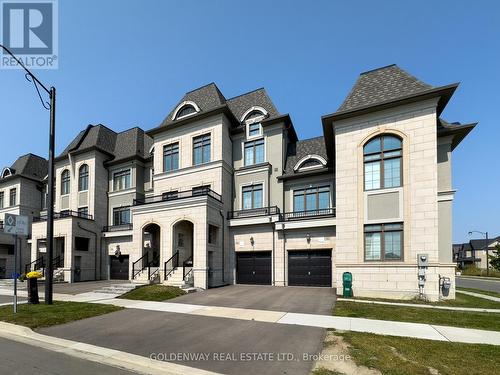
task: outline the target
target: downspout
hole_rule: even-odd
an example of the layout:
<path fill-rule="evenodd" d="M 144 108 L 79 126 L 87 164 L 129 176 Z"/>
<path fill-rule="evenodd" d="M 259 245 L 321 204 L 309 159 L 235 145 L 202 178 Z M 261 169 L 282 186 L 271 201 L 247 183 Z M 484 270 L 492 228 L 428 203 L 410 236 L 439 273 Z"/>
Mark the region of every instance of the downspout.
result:
<path fill-rule="evenodd" d="M 222 219 L 222 239 L 221 243 L 222 247 L 222 282 L 224 285 L 225 281 L 225 218 L 221 209 L 219 212 L 219 213 Z"/>
<path fill-rule="evenodd" d="M 97 233 L 82 227 L 80 223 L 81 222 L 77 222 L 77 226 L 82 230 L 89 233 L 94 234 L 95 238 L 95 260 L 94 275 L 95 273 L 94 279 L 97 280 Z"/>

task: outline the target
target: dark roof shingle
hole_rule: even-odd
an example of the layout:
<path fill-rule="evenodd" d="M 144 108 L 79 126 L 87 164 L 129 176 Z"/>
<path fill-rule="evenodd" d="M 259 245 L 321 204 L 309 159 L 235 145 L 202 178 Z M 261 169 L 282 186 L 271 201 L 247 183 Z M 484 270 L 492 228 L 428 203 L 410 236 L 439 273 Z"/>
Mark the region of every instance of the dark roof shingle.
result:
<path fill-rule="evenodd" d="M 322 157 L 326 160 L 328 160 L 326 148 L 324 138 L 323 136 L 313 138 L 299 141 L 295 143 L 289 144 L 285 165 L 285 174 L 290 175 L 294 173 L 294 166 L 304 157 L 308 155 L 317 155 Z"/>
<path fill-rule="evenodd" d="M 270 118 L 276 117 L 280 115 L 274 104 L 263 87 L 258 89 L 238 96 L 232 98 L 227 101 L 229 108 L 239 122 L 245 113 L 245 112 L 252 107 L 257 106 L 264 108 L 268 113 Z"/>
<path fill-rule="evenodd" d="M 419 80 L 394 64 L 360 74 L 355 84 L 346 98 L 337 111 L 348 111 L 364 107 L 376 105 L 426 91 L 434 87 Z"/>
<path fill-rule="evenodd" d="M 21 176 L 41 181 L 45 178 L 48 172 L 48 161 L 41 157 L 30 153 L 20 157 L 14 162 L 10 168 L 12 175 L 17 176 Z"/>

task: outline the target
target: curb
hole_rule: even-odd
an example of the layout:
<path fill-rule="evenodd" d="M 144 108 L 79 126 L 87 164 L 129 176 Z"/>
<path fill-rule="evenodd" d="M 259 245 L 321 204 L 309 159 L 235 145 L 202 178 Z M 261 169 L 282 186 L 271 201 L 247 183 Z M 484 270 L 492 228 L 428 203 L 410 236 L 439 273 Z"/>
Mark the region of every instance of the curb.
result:
<path fill-rule="evenodd" d="M 199 375 L 218 375 L 218 373 L 208 371 L 173 363 L 157 361 L 141 356 L 116 350 L 73 341 L 40 334 L 26 327 L 8 323 L 0 322 L 0 337 L 10 340 L 53 351 L 86 360 L 113 367 L 148 375 L 182 375 L 186 374 Z"/>
<path fill-rule="evenodd" d="M 500 278 L 498 277 L 479 276 L 466 276 L 462 275 L 460 276 L 456 276 L 457 278 L 464 279 L 468 279 L 483 280 L 500 282 Z"/>

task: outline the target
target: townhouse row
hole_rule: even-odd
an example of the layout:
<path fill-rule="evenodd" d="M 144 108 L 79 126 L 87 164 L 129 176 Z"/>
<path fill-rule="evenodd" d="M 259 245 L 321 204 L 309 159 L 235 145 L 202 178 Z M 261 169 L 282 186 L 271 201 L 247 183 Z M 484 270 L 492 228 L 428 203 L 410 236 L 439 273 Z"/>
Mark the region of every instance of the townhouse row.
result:
<path fill-rule="evenodd" d="M 409 298 L 421 294 L 432 300 L 443 297 L 442 282 L 446 277 L 453 286 L 444 296 L 454 298 L 454 265 L 452 261 L 451 214 L 454 192 L 451 182 L 451 153 L 476 124 L 447 123 L 440 116 L 458 84 L 434 87 L 417 79 L 394 64 L 361 74 L 338 110 L 322 117 L 322 136 L 299 141 L 290 115 L 280 113 L 263 88 L 227 99 L 214 83 L 186 93 L 160 125 L 148 131 L 136 128 L 117 133 L 103 125 L 90 125 L 79 133 L 55 160 L 54 278 L 69 282 L 100 279 L 122 279 L 206 288 L 234 283 L 285 286 L 313 286 L 334 287 L 341 294 L 343 272 L 352 273 L 354 293 L 359 296 Z M 22 271 L 46 267 L 46 225 L 47 161 L 32 154 L 20 158 L 9 168 L 4 168 L 0 181 L 0 221 L 7 212 L 29 215 L 32 224 L 30 237 L 21 243 Z M 0 277 L 8 277 L 12 270 L 12 238 L 0 233 Z"/>

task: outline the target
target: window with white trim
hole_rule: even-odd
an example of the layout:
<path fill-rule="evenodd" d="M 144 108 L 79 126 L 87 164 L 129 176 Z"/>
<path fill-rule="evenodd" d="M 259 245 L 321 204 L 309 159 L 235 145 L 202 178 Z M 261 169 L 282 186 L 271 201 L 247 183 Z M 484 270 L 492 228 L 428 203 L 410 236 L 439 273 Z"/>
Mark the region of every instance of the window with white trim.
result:
<path fill-rule="evenodd" d="M 244 162 L 245 166 L 247 166 L 262 163 L 264 162 L 264 139 L 260 139 L 258 140 L 245 142 L 244 147 Z"/>
<path fill-rule="evenodd" d="M 118 191 L 128 189 L 131 187 L 131 171 L 132 170 L 128 169 L 127 170 L 119 171 L 114 173 L 113 176 L 113 189 L 114 191 Z"/>
<path fill-rule="evenodd" d="M 244 210 L 248 209 L 263 208 L 263 184 L 252 184 L 254 185 L 242 186 L 242 209 Z"/>

